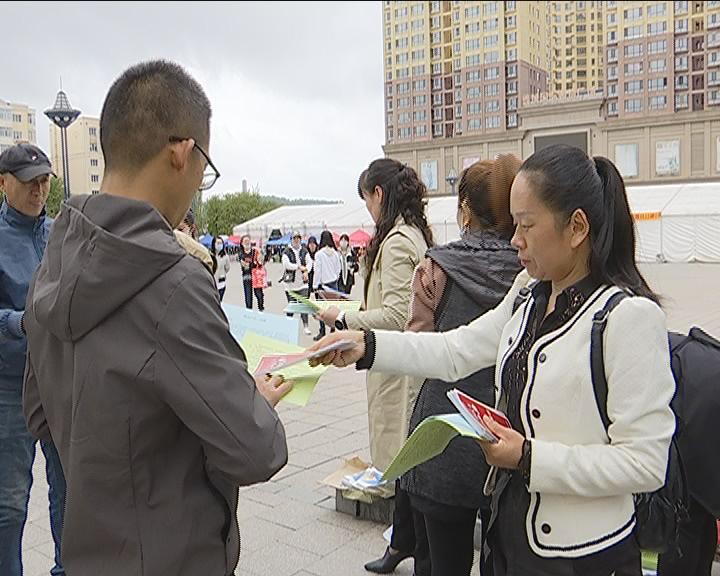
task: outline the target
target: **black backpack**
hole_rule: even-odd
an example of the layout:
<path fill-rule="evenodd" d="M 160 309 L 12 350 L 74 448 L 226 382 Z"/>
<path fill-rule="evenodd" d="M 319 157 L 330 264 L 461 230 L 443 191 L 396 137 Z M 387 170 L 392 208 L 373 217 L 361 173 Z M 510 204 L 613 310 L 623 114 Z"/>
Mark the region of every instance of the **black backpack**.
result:
<path fill-rule="evenodd" d="M 670 332 L 668 336 L 672 371 L 677 387 L 671 406 L 676 417 L 676 429 L 670 447 L 665 485 L 655 492 L 635 495 L 636 521 L 635 535 L 640 548 L 660 553 L 677 552 L 679 545 L 679 531 L 681 523 L 688 519 L 689 494 L 697 499 L 696 492 L 691 490 L 693 477 L 702 485 L 717 505 L 719 497 L 720 468 L 706 451 L 707 443 L 717 436 L 706 436 L 709 427 L 717 428 L 718 412 L 710 409 L 718 402 L 720 387 L 720 343 L 695 326 L 688 335 Z M 624 292 L 618 292 L 610 298 L 603 309 L 594 315 L 591 339 L 591 368 L 594 391 L 599 412 L 606 427 L 610 424 L 607 412 L 607 384 L 604 367 L 603 348 L 603 335 L 610 312 L 628 295 Z M 711 483 L 706 482 L 709 468 L 715 468 Z M 703 401 L 702 397 L 709 394 L 715 401 L 708 403 Z M 686 468 L 686 459 L 692 460 L 692 469 Z M 699 452 L 702 458 L 693 458 Z"/>

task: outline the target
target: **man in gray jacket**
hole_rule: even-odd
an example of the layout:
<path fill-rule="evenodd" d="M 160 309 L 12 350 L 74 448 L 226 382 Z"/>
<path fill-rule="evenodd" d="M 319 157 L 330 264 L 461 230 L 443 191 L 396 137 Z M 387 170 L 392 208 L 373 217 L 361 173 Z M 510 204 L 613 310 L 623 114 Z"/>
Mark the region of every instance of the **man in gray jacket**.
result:
<path fill-rule="evenodd" d="M 158 60 L 129 68 L 111 87 L 101 112 L 100 135 L 106 166 L 101 195 L 72 197 L 56 219 L 40 270 L 29 292 L 25 322 L 29 345 L 24 391 L 24 411 L 32 435 L 55 440 L 68 484 L 61 556 L 66 569 L 72 576 L 187 575 L 231 575 L 240 556 L 237 520 L 238 486 L 266 481 L 287 463 L 285 431 L 273 407 L 289 386 L 276 380 L 255 380 L 248 372 L 244 354 L 231 335 L 209 270 L 179 246 L 172 232 L 185 215 L 197 190 L 210 188 L 219 175 L 208 157 L 210 104 L 199 84 L 177 65 Z"/>

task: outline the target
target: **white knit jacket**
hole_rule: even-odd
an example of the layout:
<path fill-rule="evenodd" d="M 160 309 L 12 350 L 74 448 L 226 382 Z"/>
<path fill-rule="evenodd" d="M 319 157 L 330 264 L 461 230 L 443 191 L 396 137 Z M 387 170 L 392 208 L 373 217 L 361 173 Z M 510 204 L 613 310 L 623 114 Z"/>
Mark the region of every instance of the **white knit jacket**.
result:
<path fill-rule="evenodd" d="M 534 552 L 543 557 L 578 557 L 597 552 L 617 543 L 631 533 L 635 524 L 633 494 L 656 490 L 664 484 L 669 446 L 676 422 L 669 405 L 676 388 L 670 367 L 665 315 L 651 300 L 639 297 L 625 298 L 610 315 L 604 337 L 604 356 L 608 386 L 607 411 L 611 424 L 606 432 L 596 404 L 590 371 L 590 339 L 593 316 L 619 288 L 604 286 L 596 291 L 569 322 L 535 341 L 528 358 L 528 380 L 521 399 L 521 416 L 524 433 L 532 442 L 530 481 L 531 502 L 526 521 L 527 538 Z M 513 314 L 513 305 L 520 291 L 530 281 L 526 272 L 522 272 L 501 304 L 468 325 L 445 333 L 376 332 L 376 355 L 372 370 L 454 381 L 496 364 L 496 385 L 498 389 L 504 363 L 522 338 L 530 306 L 534 305 L 532 296 Z M 495 475 L 490 474 L 487 489 L 491 492 Z"/>

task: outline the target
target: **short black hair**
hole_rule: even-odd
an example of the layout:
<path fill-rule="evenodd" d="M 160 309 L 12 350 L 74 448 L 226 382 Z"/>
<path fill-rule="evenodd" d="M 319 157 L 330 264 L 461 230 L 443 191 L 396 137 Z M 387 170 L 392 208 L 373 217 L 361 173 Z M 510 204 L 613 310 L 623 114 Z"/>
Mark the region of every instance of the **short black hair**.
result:
<path fill-rule="evenodd" d="M 209 127 L 211 112 L 211 105 L 202 87 L 180 65 L 164 60 L 156 60 L 138 64 L 126 70 L 112 85 L 105 99 L 100 120 L 100 141 L 107 171 L 141 168 L 154 157 L 168 144 L 170 137 L 193 138 L 202 146 L 207 146 L 209 139 Z"/>

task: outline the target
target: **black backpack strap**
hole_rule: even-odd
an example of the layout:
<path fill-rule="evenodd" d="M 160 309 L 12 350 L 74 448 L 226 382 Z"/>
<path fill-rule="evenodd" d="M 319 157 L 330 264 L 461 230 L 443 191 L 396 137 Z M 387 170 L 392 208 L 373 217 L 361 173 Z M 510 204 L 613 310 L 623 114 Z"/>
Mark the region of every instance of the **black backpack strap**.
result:
<path fill-rule="evenodd" d="M 532 289 L 538 282 L 534 282 L 529 285 L 522 288 L 519 292 L 513 304 L 513 308 L 512 312 L 513 314 L 523 305 L 527 302 L 532 294 Z"/>
<path fill-rule="evenodd" d="M 591 375 L 594 393 L 598 410 L 606 430 L 609 428 L 610 422 L 607 411 L 607 404 L 608 388 L 605 370 L 604 359 L 604 349 L 603 336 L 609 315 L 616 306 L 629 295 L 624 292 L 620 291 L 611 296 L 606 303 L 603 309 L 594 314 L 591 335 L 590 357 L 591 367 Z"/>

